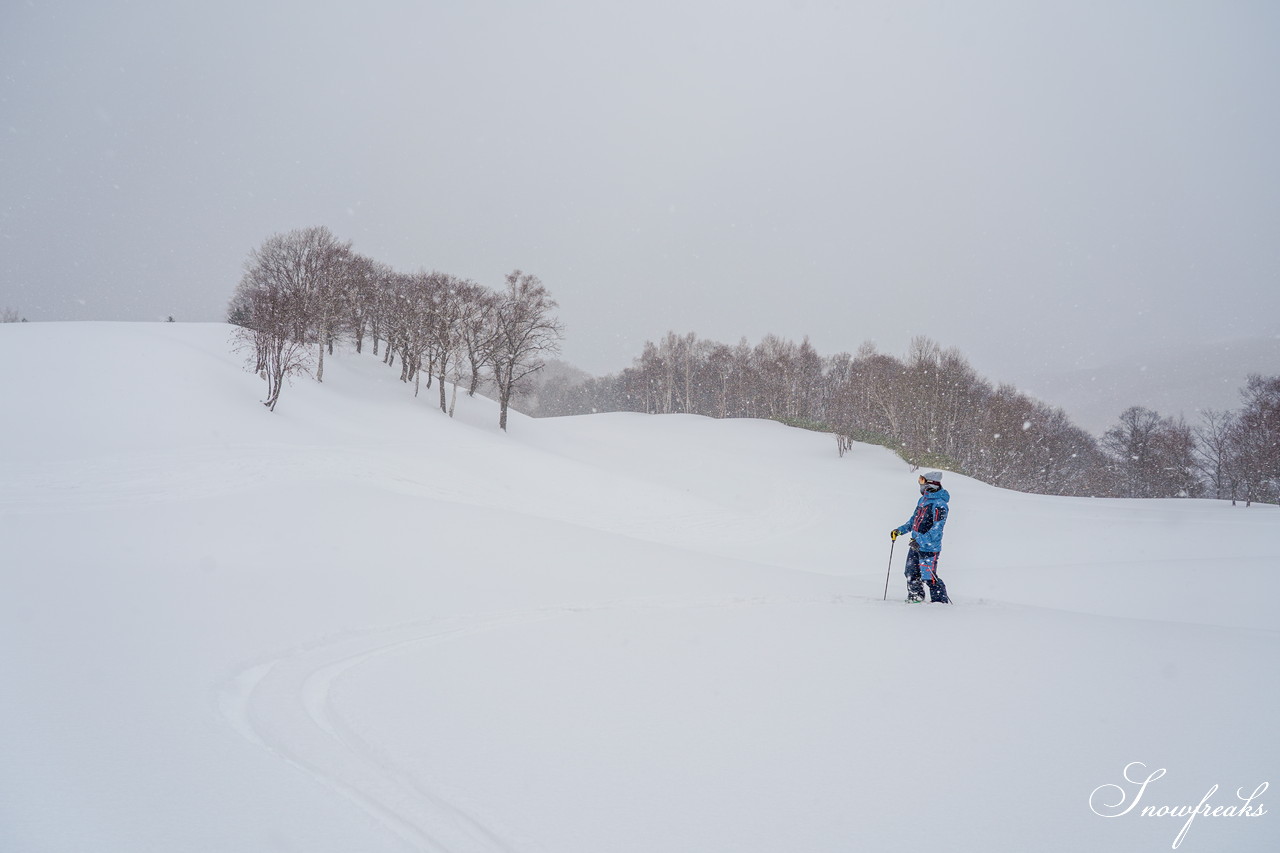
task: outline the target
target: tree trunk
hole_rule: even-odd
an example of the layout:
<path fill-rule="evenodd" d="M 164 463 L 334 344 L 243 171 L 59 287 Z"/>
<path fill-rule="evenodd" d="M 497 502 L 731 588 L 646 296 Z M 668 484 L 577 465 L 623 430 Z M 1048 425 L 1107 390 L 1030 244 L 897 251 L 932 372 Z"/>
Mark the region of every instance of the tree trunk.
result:
<path fill-rule="evenodd" d="M 505 432 L 507 427 L 509 403 L 512 395 L 514 380 L 513 376 L 514 364 L 506 364 L 495 370 L 494 377 L 498 390 L 500 406 L 500 413 L 499 426 Z"/>
<path fill-rule="evenodd" d="M 281 392 L 283 377 L 278 371 L 270 371 L 268 380 L 269 392 L 268 400 L 263 403 L 273 412 Z"/>

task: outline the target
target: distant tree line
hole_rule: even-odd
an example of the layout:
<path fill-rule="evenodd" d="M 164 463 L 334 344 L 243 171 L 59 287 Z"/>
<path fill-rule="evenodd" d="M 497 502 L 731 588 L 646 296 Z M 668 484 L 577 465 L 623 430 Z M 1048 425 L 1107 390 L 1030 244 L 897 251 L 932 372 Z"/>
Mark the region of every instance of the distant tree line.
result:
<path fill-rule="evenodd" d="M 1195 459 L 1207 496 L 1222 499 L 1280 503 L 1280 376 L 1266 377 L 1253 373 L 1241 391 L 1242 407 L 1234 411 L 1208 410 L 1201 412 L 1201 424 L 1193 432 Z"/>
<path fill-rule="evenodd" d="M 506 430 L 510 403 L 544 365 L 543 356 L 557 352 L 564 330 L 554 314 L 557 304 L 537 277 L 517 270 L 507 276 L 504 289 L 496 292 L 469 280 L 438 272 L 403 273 L 353 251 L 351 242 L 338 240 L 327 228 L 315 227 L 272 236 L 251 252 L 228 309 L 228 321 L 238 327 L 237 336 L 254 369 L 267 382 L 266 406 L 273 411 L 288 377 L 306 372 L 323 382 L 324 360 L 340 340 L 350 340 L 358 353 L 367 346 L 389 366 L 400 365 L 400 381 L 413 384 L 416 396 L 424 381 L 428 389 L 437 383 L 440 409 L 452 416 L 459 384 L 472 396 L 483 381 L 491 381 L 500 406 L 499 425 Z M 452 398 L 446 393 L 446 382 L 452 382 Z"/>
<path fill-rule="evenodd" d="M 659 343 L 647 342 L 632 366 L 612 376 L 587 377 L 559 371 L 540 388 L 535 414 L 549 416 L 608 411 L 699 414 L 717 418 L 758 417 L 834 432 L 841 453 L 856 439 L 892 447 L 912 464 L 951 469 L 1003 487 L 1043 494 L 1147 497 L 1202 496 L 1274 501 L 1280 496 L 1280 378 L 1250 377 L 1239 413 L 1206 412 L 1200 429 L 1140 407 L 1130 408 L 1100 440 L 1072 424 L 1064 411 L 1029 397 L 1007 384 L 993 385 L 979 375 L 956 349 L 945 349 L 924 336 L 913 341 L 904 359 L 882 353 L 867 343 L 856 353 L 821 357 L 806 339 L 799 344 L 771 335 L 751 347 L 744 338 L 736 346 L 669 332 Z"/>

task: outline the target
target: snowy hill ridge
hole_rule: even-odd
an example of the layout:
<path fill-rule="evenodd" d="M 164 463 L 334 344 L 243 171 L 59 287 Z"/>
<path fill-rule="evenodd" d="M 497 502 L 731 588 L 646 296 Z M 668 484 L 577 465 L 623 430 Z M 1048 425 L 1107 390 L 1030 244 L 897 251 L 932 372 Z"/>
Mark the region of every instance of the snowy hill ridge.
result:
<path fill-rule="evenodd" d="M 299 378 L 269 414 L 224 325 L 82 323 L 0 325 L 0 531 L 7 553 L 1 604 L 0 850 L 507 851 L 1166 850 L 1185 822 L 1107 810 L 1132 761 L 1168 771 L 1144 793 L 1144 805 L 1195 805 L 1214 784 L 1218 806 L 1274 777 L 1280 745 L 1255 731 L 1280 705 L 1274 668 L 1280 628 L 1263 586 L 1280 563 L 1280 511 L 1208 501 L 1125 501 L 1042 497 L 1008 492 L 951 474 L 952 512 L 940 568 L 957 605 L 905 606 L 899 545 L 883 603 L 889 528 L 906 520 L 916 500 L 912 472 L 890 452 L 862 444 L 840 459 L 829 437 L 764 422 L 628 415 L 513 421 L 502 434 L 493 402 L 460 397 L 453 421 L 369 354 L 342 353 L 326 366 L 325 383 Z M 1196 819 L 1180 850 L 1273 850 L 1280 837 L 1274 815 Z"/>

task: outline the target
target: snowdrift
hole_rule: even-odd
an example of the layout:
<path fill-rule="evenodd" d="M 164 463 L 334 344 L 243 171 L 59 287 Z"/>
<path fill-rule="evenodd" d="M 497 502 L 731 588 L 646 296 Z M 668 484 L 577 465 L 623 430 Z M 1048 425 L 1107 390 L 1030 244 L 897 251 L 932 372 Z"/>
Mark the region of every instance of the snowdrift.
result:
<path fill-rule="evenodd" d="M 1280 824 L 1267 807 L 1280 744 L 1268 731 L 1279 705 L 1277 617 L 1265 591 L 1280 563 L 1280 511 L 1205 501 L 1086 500 L 1019 495 L 951 474 L 952 513 L 940 567 L 956 605 L 905 605 L 900 545 L 883 602 L 889 529 L 907 519 L 916 497 L 912 472 L 886 450 L 860 445 L 839 459 L 832 438 L 764 422 L 618 414 L 536 421 L 515 414 L 505 435 L 490 401 L 461 397 L 452 420 L 370 354 L 341 353 L 326 365 L 325 383 L 296 379 L 272 414 L 221 324 L 27 324 L 0 326 L 0 537 L 4 550 L 0 624 L 0 849 L 19 851 L 548 851 L 674 851 L 1167 850 L 1180 837 L 1180 850 L 1277 850 Z"/>

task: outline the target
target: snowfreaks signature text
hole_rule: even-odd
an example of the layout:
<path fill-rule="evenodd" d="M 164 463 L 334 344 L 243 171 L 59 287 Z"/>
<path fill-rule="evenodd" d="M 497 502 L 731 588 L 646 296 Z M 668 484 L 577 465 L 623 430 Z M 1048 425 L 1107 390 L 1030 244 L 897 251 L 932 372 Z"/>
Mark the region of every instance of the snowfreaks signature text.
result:
<path fill-rule="evenodd" d="M 1187 818 L 1173 842 L 1172 849 L 1178 849 L 1196 816 L 1215 817 L 1258 817 L 1267 813 L 1262 803 L 1253 803 L 1269 788 L 1269 782 L 1263 782 L 1247 795 L 1243 788 L 1237 790 L 1236 795 L 1240 803 L 1227 806 L 1213 806 L 1211 800 L 1220 787 L 1215 783 L 1197 805 L 1169 806 L 1144 806 L 1139 814 L 1144 817 L 1162 817 Z M 1094 789 L 1089 798 L 1090 809 L 1096 814 L 1105 817 L 1119 817 L 1129 813 L 1138 806 L 1150 784 L 1165 775 L 1166 769 L 1158 769 L 1141 778 L 1147 767 L 1141 762 L 1133 762 L 1125 766 L 1123 773 L 1124 780 L 1136 788 L 1127 804 L 1128 793 L 1123 785 L 1106 784 Z"/>

